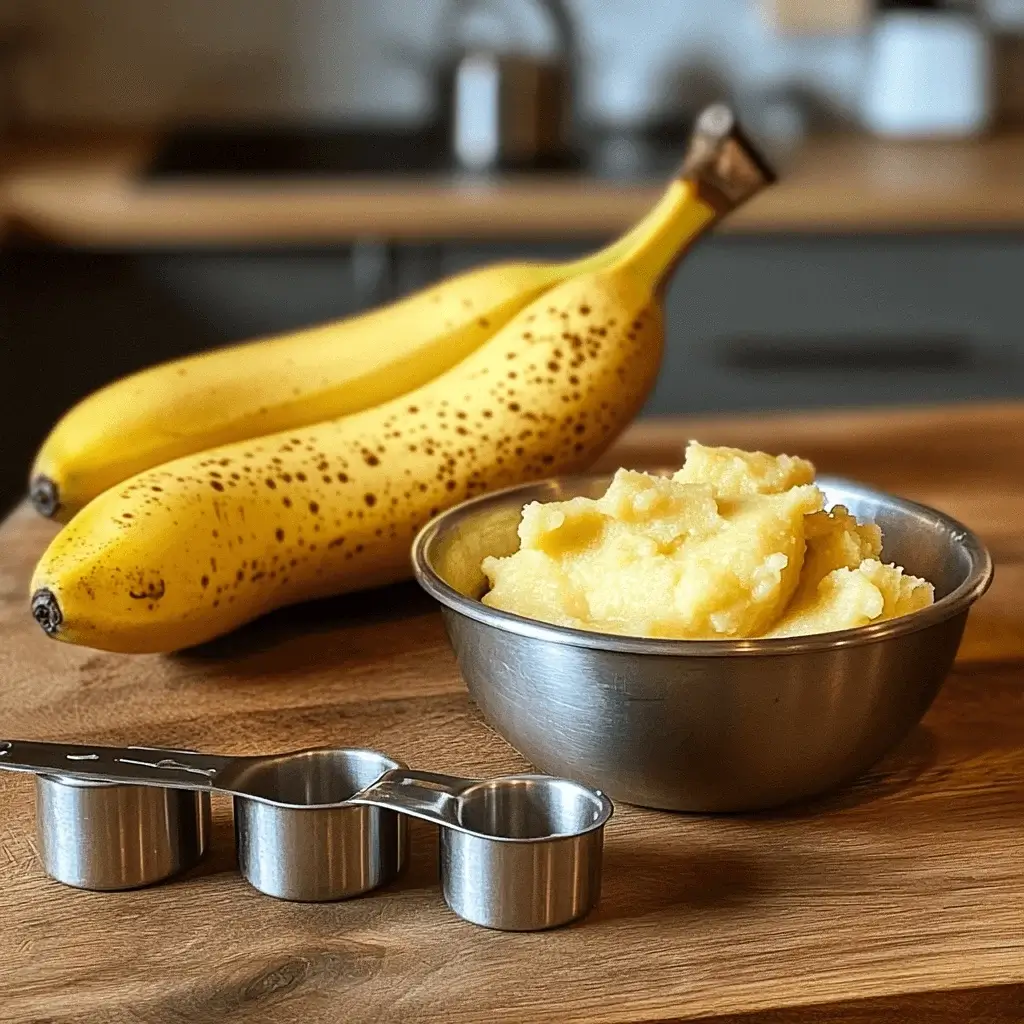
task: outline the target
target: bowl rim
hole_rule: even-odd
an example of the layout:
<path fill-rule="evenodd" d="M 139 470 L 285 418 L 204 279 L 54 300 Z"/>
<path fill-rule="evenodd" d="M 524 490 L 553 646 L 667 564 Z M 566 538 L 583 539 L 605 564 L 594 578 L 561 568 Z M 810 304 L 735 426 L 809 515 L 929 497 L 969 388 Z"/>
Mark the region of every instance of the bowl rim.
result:
<path fill-rule="evenodd" d="M 445 608 L 493 628 L 524 637 L 573 647 L 624 654 L 645 654 L 678 657 L 778 656 L 866 645 L 913 633 L 946 621 L 966 611 L 990 587 L 995 571 L 990 553 L 977 535 L 962 523 L 937 509 L 840 476 L 823 474 L 814 481 L 827 493 L 830 486 L 859 492 L 865 497 L 882 499 L 905 512 L 923 514 L 945 526 L 970 559 L 971 567 L 966 579 L 951 592 L 925 608 L 903 616 L 845 630 L 783 638 L 760 638 L 725 640 L 695 640 L 635 637 L 556 625 L 487 606 L 482 601 L 462 595 L 441 578 L 428 558 L 432 545 L 456 522 L 489 505 L 506 505 L 511 495 L 535 493 L 554 485 L 571 489 L 611 478 L 614 471 L 600 473 L 567 475 L 518 484 L 463 501 L 434 517 L 416 535 L 411 552 L 414 575 L 419 585 Z M 646 472 L 664 472 L 654 467 Z"/>

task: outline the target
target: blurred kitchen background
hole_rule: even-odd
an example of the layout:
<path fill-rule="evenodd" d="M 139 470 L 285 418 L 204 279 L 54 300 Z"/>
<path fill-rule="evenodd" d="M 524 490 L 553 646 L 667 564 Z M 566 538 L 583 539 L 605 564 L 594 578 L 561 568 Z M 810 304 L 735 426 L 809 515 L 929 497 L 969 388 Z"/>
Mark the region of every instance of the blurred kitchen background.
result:
<path fill-rule="evenodd" d="M 1024 268 L 1024 0 L 959 3 L 824 0 L 0 0 L 0 237 L 3 367 L 0 377 L 0 504 L 16 500 L 35 445 L 66 406 L 115 376 L 168 357 L 345 315 L 404 293 L 459 268 L 498 258 L 555 258 L 589 249 L 617 233 L 648 206 L 679 159 L 694 112 L 712 99 L 728 99 L 783 173 L 783 183 L 754 202 L 684 264 L 667 295 L 668 351 L 647 415 L 1024 397 L 1024 339 L 1019 304 Z"/>

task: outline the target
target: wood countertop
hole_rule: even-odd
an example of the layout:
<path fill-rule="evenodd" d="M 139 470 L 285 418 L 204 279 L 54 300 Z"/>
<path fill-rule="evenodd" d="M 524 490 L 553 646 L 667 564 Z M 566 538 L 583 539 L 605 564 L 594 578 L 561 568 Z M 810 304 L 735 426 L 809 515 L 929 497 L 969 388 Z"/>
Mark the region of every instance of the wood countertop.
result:
<path fill-rule="evenodd" d="M 153 151 L 153 140 L 138 136 L 124 138 L 33 141 L 12 145 L 0 163 L 0 222 L 54 242 L 84 247 L 215 246 L 262 246 L 328 244 L 363 238 L 399 241 L 459 239 L 525 240 L 605 237 L 620 231 L 646 210 L 660 190 L 661 182 L 627 183 L 583 177 L 544 176 L 476 182 L 453 179 L 347 178 L 308 180 L 145 182 L 137 175 Z M 1003 230 L 1024 228 L 1024 133 L 965 143 L 890 143 L 857 136 L 822 137 L 809 141 L 783 170 L 783 180 L 733 216 L 723 230 L 749 233 Z"/>
<path fill-rule="evenodd" d="M 619 806 L 608 828 L 602 904 L 582 925 L 543 934 L 506 934 L 477 929 L 449 913 L 438 890 L 436 843 L 431 828 L 413 823 L 411 866 L 388 890 L 332 906 L 277 903 L 249 889 L 235 870 L 229 803 L 215 800 L 213 851 L 191 875 L 156 888 L 112 895 L 66 889 L 43 876 L 36 858 L 31 779 L 0 773 L 0 997 L 5 1022 L 337 1022 L 604 1022 L 708 1020 L 738 1024 L 887 1021 L 1019 1021 L 1024 1015 L 1024 654 L 1024 404 L 650 423 L 637 425 L 605 462 L 635 464 L 677 462 L 687 438 L 796 452 L 813 457 L 822 471 L 844 473 L 941 507 L 980 531 L 998 562 L 995 584 L 974 610 L 957 665 L 926 719 L 897 753 L 845 792 L 789 811 L 742 817 L 683 816 Z M 419 767 L 477 775 L 523 769 L 524 761 L 482 723 L 459 678 L 436 607 L 411 584 L 275 615 L 196 654 L 128 658 L 48 642 L 28 616 L 26 592 L 31 566 L 54 528 L 22 507 L 0 529 L 0 723 L 8 737 L 161 745 L 251 754 L 321 744 L 374 746 Z"/>

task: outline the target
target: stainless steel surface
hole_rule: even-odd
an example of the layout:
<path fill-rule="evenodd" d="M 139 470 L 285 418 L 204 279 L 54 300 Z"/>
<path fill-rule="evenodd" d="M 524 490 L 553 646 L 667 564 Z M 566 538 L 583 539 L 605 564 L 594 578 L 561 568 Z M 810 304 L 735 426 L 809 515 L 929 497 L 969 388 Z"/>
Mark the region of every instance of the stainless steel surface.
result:
<path fill-rule="evenodd" d="M 261 759 L 260 765 L 247 776 L 246 789 L 254 797 L 236 796 L 234 800 L 235 835 L 240 872 L 256 889 L 268 895 L 292 901 L 331 901 L 359 895 L 393 880 L 403 868 L 407 853 L 406 821 L 396 812 L 374 806 L 345 803 L 388 771 L 401 767 L 399 763 L 370 750 L 313 750 Z"/>
<path fill-rule="evenodd" d="M 568 100 L 568 81 L 565 69 L 559 64 L 525 56 L 487 52 L 470 52 L 459 59 L 452 72 L 452 146 L 457 163 L 468 170 L 477 171 L 541 166 L 565 158 L 567 148 Z"/>
<path fill-rule="evenodd" d="M 584 917 L 597 903 L 600 895 L 604 827 L 614 810 L 606 796 L 569 780 L 533 775 L 510 776 L 488 780 L 466 779 L 401 769 L 389 773 L 354 800 L 395 808 L 439 825 L 441 883 L 445 901 L 454 912 L 470 922 L 493 929 L 520 931 L 550 929 Z"/>
<path fill-rule="evenodd" d="M 365 780 L 364 765 L 383 765 L 370 781 L 397 764 L 378 752 L 358 749 L 315 748 L 261 756 L 224 756 L 184 750 L 135 746 L 117 747 L 4 739 L 0 741 L 0 770 L 53 774 L 95 782 L 120 782 L 227 794 L 285 806 L 315 802 L 323 806 L 345 804 L 353 792 L 367 782 L 352 788 L 352 773 Z M 306 792 L 320 794 L 314 802 L 301 795 Z"/>
<path fill-rule="evenodd" d="M 544 14 L 555 40 L 554 52 L 544 55 L 523 47 L 516 39 L 518 24 L 499 6 L 476 0 L 465 0 L 449 4 L 441 37 L 454 45 L 444 61 L 439 84 L 439 99 L 450 126 L 452 150 L 457 163 L 469 171 L 544 167 L 570 158 L 573 130 L 573 91 L 577 68 L 577 55 L 571 19 L 562 0 L 537 0 L 536 5 Z M 464 28 L 479 12 L 493 13 L 506 22 L 508 38 L 500 45 L 465 39 Z"/>
<path fill-rule="evenodd" d="M 210 802 L 207 794 L 145 786 L 101 783 L 43 775 L 36 777 L 37 831 L 39 853 L 45 873 L 67 885 L 90 890 L 126 890 L 156 883 L 192 867 L 201 859 L 208 841 L 210 829 Z"/>
<path fill-rule="evenodd" d="M 689 811 L 745 811 L 768 808 L 827 791 L 857 777 L 902 739 L 926 712 L 952 664 L 971 604 L 987 589 L 992 577 L 992 561 L 978 538 L 958 522 L 934 510 L 847 481 L 821 478 L 829 504 L 845 504 L 860 520 L 879 523 L 884 535 L 884 557 L 935 583 L 936 604 L 911 615 L 848 631 L 778 640 L 696 641 L 650 640 L 566 629 L 492 609 L 479 602 L 487 583 L 479 567 L 484 555 L 507 555 L 516 550 L 519 516 L 524 503 L 603 493 L 609 476 L 558 480 L 520 487 L 466 502 L 429 523 L 414 542 L 413 559 L 418 581 L 442 604 L 447 628 L 468 687 L 489 723 L 545 773 L 570 775 L 618 800 L 659 808 Z"/>
<path fill-rule="evenodd" d="M 258 758 L 226 757 L 172 749 L 129 746 L 121 748 L 86 744 L 76 744 L 0 739 L 0 769 L 37 774 L 47 773 L 88 782 L 127 783 L 188 789 L 208 792 L 219 788 L 231 793 L 235 779 L 243 779 L 252 765 L 260 763 Z"/>

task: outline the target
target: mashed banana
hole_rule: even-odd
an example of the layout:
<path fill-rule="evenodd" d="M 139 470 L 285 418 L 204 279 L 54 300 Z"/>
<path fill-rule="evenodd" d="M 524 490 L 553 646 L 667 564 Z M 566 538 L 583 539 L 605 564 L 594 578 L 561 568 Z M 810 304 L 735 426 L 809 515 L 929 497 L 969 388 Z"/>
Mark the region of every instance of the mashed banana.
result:
<path fill-rule="evenodd" d="M 671 479 L 619 469 L 603 497 L 526 505 L 519 528 L 520 550 L 506 558 L 485 558 L 482 567 L 491 585 L 484 604 L 559 625 L 626 635 L 686 639 L 724 639 L 765 636 L 778 637 L 834 631 L 906 614 L 933 602 L 933 585 L 880 560 L 882 539 L 878 526 L 858 523 L 841 505 L 824 512 L 824 495 L 814 484 L 815 467 L 804 459 L 689 444 L 684 465 Z"/>

